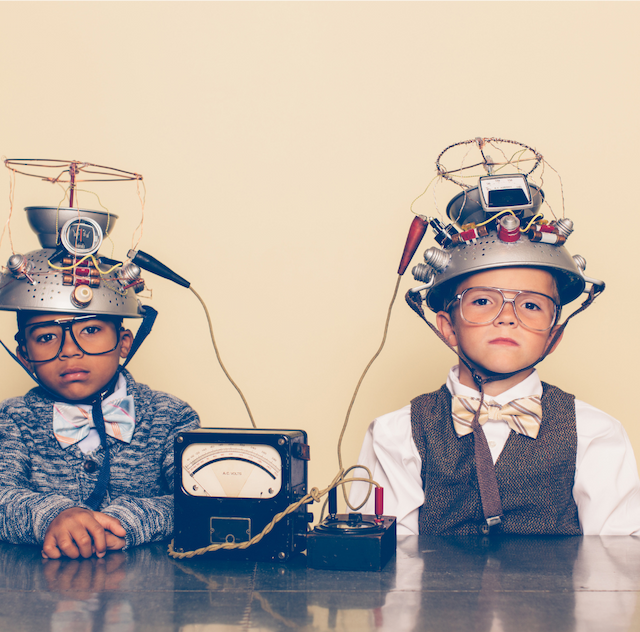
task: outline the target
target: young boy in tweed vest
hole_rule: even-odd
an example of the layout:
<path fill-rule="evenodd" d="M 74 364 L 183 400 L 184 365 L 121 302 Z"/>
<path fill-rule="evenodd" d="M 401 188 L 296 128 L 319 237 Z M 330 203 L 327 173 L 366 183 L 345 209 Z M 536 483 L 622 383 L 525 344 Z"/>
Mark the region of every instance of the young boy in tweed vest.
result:
<path fill-rule="evenodd" d="M 422 301 L 436 314 L 436 334 L 458 354 L 459 363 L 450 370 L 445 385 L 438 391 L 417 397 L 406 407 L 373 420 L 365 437 L 359 461 L 385 489 L 385 513 L 398 517 L 398 534 L 465 535 L 495 531 L 514 534 L 599 535 L 640 534 L 640 483 L 634 454 L 625 430 L 617 420 L 553 386 L 542 383 L 534 366 L 559 346 L 566 321 L 560 325 L 561 306 L 577 298 L 591 282 L 592 288 L 585 307 L 605 285 L 584 275 L 584 259 L 570 257 L 563 246 L 571 228 L 569 220 L 540 224 L 536 205 L 520 212 L 508 210 L 493 214 L 483 208 L 478 187 L 453 200 L 446 211 L 461 224 L 487 218 L 483 232 L 468 227 L 456 240 L 439 232 L 441 248 L 427 249 L 424 263 L 413 268 L 415 278 L 426 283 L 407 294 L 407 302 L 423 319 Z M 350 501 L 355 506 L 365 497 L 367 483 L 353 483 Z M 373 514 L 372 500 L 361 510 Z M 540 205 L 542 193 L 535 190 Z"/>

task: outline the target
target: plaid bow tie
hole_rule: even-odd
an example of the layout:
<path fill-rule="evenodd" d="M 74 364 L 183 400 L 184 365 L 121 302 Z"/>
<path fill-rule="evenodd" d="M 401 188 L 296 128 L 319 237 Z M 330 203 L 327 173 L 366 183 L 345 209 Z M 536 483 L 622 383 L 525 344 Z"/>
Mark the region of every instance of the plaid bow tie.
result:
<path fill-rule="evenodd" d="M 542 415 L 541 398 L 537 396 L 515 399 L 501 407 L 498 403 L 483 402 L 478 419 L 480 425 L 484 424 L 489 420 L 504 420 L 514 432 L 536 439 L 539 431 Z M 452 405 L 452 416 L 455 431 L 459 437 L 472 433 L 471 423 L 480 403 L 480 399 L 471 397 L 459 396 L 453 396 Z"/>
<path fill-rule="evenodd" d="M 53 430 L 56 438 L 62 448 L 66 448 L 78 442 L 87 437 L 91 429 L 95 427 L 92 415 L 91 408 L 77 406 L 56 402 L 53 407 Z M 114 438 L 127 443 L 131 442 L 135 424 L 135 414 L 133 396 L 128 396 L 103 402 L 102 409 L 106 434 Z"/>

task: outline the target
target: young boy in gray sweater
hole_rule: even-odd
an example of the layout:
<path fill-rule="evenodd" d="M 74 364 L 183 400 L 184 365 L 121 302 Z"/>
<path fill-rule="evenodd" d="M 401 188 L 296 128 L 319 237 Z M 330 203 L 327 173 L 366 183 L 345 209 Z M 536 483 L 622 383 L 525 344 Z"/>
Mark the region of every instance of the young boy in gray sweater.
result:
<path fill-rule="evenodd" d="M 9 399 L 0 404 L 0 540 L 21 544 L 41 545 L 44 558 L 105 556 L 106 552 L 171 537 L 173 530 L 173 442 L 177 433 L 199 427 L 198 415 L 185 402 L 136 382 L 119 361 L 130 358 L 150 330 L 156 312 L 140 304 L 131 288 L 112 270 L 91 270 L 77 253 L 66 253 L 71 260 L 62 271 L 52 247 L 24 255 L 27 262 L 16 271 L 11 265 L 0 277 L 0 309 L 18 312 L 17 355 L 11 354 L 39 384 L 24 396 Z M 136 337 L 121 325 L 123 317 L 145 317 Z M 91 274 L 101 282 L 90 287 L 81 281 Z"/>

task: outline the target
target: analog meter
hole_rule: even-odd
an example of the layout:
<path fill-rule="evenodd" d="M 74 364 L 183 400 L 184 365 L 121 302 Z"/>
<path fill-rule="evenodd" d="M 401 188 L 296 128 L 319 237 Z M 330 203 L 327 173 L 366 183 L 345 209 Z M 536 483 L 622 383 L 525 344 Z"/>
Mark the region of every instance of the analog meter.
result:
<path fill-rule="evenodd" d="M 63 226 L 60 232 L 60 241 L 66 250 L 77 257 L 83 257 L 98 251 L 103 241 L 103 233 L 98 223 L 93 219 L 86 217 L 77 217 L 67 221 Z"/>
<path fill-rule="evenodd" d="M 213 544 L 245 542 L 259 534 L 275 515 L 307 494 L 307 464 L 309 453 L 306 432 L 298 430 L 201 429 L 182 433 L 175 440 L 175 522 L 174 547 L 176 551 L 183 552 L 202 548 Z M 266 559 L 287 560 L 292 553 L 306 549 L 306 533 L 312 514 L 308 513 L 306 505 L 302 505 L 299 509 L 285 517 L 261 540 L 246 549 L 216 550 L 207 555 L 227 559 Z"/>
<path fill-rule="evenodd" d="M 526 177 L 522 174 L 514 174 L 510 175 L 498 175 L 484 176 L 479 178 L 480 201 L 485 211 L 496 213 L 508 209 L 515 211 L 528 209 L 533 206 L 532 195 Z"/>

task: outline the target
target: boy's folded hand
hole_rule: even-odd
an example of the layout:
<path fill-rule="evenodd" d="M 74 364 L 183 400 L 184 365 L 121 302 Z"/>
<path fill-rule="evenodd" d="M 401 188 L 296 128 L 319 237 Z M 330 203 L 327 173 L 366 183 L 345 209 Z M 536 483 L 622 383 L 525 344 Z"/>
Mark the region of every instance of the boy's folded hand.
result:
<path fill-rule="evenodd" d="M 74 507 L 63 511 L 52 521 L 46 533 L 43 546 L 42 555 L 46 558 L 56 559 L 65 556 L 75 559 L 79 557 L 88 558 L 95 553 L 100 558 L 104 556 L 107 550 L 116 550 L 124 547 L 126 532 L 118 520 L 105 514 L 78 507 Z"/>

